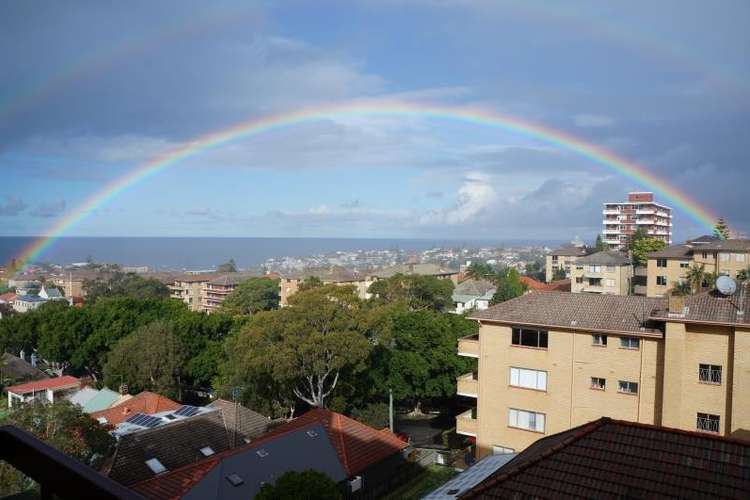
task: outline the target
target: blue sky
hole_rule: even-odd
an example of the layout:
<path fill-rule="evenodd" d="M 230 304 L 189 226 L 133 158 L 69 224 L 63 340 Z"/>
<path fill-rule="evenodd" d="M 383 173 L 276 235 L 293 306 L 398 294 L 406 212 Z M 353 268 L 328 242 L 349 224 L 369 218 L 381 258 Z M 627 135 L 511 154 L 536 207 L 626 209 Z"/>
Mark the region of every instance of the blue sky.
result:
<path fill-rule="evenodd" d="M 241 121 L 298 108 L 357 99 L 396 99 L 408 102 L 481 107 L 563 130 L 641 163 L 742 231 L 750 231 L 748 203 L 750 124 L 749 4 L 745 1 L 561 2 L 455 0 L 329 2 L 136 1 L 132 2 L 2 2 L 0 12 L 0 235 L 40 235 L 104 185 L 158 154 L 194 138 Z M 601 202 L 622 199 L 628 190 L 644 188 L 579 156 L 536 140 L 478 126 L 421 118 L 356 117 L 324 120 L 238 141 L 191 158 L 124 192 L 71 228 L 68 235 L 205 236 L 309 236 L 567 239 L 578 235 L 590 240 L 601 227 Z M 676 240 L 703 232 L 685 213 L 675 213 Z"/>

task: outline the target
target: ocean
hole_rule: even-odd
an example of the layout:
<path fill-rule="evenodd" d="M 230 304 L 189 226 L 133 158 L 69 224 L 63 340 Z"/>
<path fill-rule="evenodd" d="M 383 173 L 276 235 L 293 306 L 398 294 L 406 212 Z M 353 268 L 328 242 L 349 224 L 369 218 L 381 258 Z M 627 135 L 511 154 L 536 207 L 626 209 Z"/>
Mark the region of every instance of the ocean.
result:
<path fill-rule="evenodd" d="M 555 244 L 551 242 L 520 240 L 383 239 L 311 238 L 217 238 L 197 237 L 171 238 L 151 237 L 64 237 L 57 240 L 37 261 L 66 265 L 85 261 L 90 258 L 97 262 L 116 263 L 127 266 L 147 266 L 155 270 L 201 270 L 210 269 L 233 258 L 240 268 L 257 268 L 270 257 L 300 257 L 340 251 L 375 250 L 391 250 L 420 251 L 438 247 L 444 248 L 509 246 Z M 8 263 L 35 240 L 31 237 L 0 237 L 0 263 Z"/>

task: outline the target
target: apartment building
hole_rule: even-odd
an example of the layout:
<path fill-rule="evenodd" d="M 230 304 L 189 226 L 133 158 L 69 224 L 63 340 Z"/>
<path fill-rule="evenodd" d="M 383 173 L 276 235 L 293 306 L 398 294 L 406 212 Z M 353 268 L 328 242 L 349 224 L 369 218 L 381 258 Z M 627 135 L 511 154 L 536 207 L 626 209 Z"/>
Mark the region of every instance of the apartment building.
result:
<path fill-rule="evenodd" d="M 373 275 L 375 279 L 384 279 L 392 277 L 398 274 L 409 275 L 434 276 L 439 279 L 450 279 L 456 286 L 459 282 L 459 270 L 432 263 L 408 263 L 391 266 L 375 271 Z"/>
<path fill-rule="evenodd" d="M 224 274 L 204 283 L 201 292 L 201 310 L 210 313 L 219 309 L 222 303 L 228 295 L 230 295 L 239 284 L 248 279 L 254 277 L 261 277 L 256 273 L 239 272 Z"/>
<path fill-rule="evenodd" d="M 571 292 L 576 293 L 596 293 L 622 295 L 629 295 L 631 283 L 634 273 L 632 262 L 628 256 L 616 251 L 602 251 L 577 259 L 571 270 Z"/>
<path fill-rule="evenodd" d="M 218 277 L 216 273 L 206 273 L 204 274 L 196 274 L 192 275 L 188 274 L 176 277 L 173 282 L 167 285 L 170 291 L 170 297 L 181 301 L 187 304 L 188 308 L 193 311 L 201 311 L 203 306 L 203 291 L 208 282 Z"/>
<path fill-rule="evenodd" d="M 356 288 L 358 296 L 363 299 L 369 298 L 368 288 L 374 281 L 373 277 L 360 271 L 347 269 L 339 266 L 332 266 L 328 268 L 314 268 L 301 271 L 296 271 L 289 273 L 282 273 L 280 277 L 280 305 L 284 306 L 288 305 L 288 299 L 299 290 L 299 287 L 304 280 L 310 277 L 316 277 L 324 284 L 352 285 Z"/>
<path fill-rule="evenodd" d="M 718 240 L 708 237 L 703 237 L 690 240 L 683 244 L 670 246 L 660 251 L 649 254 L 647 265 L 647 297 L 658 297 L 665 296 L 675 285 L 683 280 L 688 269 L 694 265 L 703 266 L 706 273 L 715 273 L 737 278 L 738 272 L 750 269 L 750 239 L 740 239 Z"/>
<path fill-rule="evenodd" d="M 613 202 L 604 203 L 603 216 L 603 239 L 610 249 L 624 251 L 627 247 L 629 239 L 638 229 L 645 229 L 648 235 L 665 241 L 669 246 L 672 242 L 672 213 L 671 208 L 656 202 L 652 192 L 630 192 L 627 202 Z"/>
<path fill-rule="evenodd" d="M 531 293 L 491 307 L 470 316 L 480 323 L 479 334 L 458 340 L 458 354 L 478 358 L 478 372 L 458 378 L 458 393 L 476 401 L 476 405 L 457 417 L 457 433 L 476 437 L 477 456 L 520 451 L 542 438 L 605 416 L 623 420 L 749 439 L 750 433 L 750 304 L 746 292 L 726 298 L 713 292 L 690 297 L 652 298 L 633 296 L 553 292 Z"/>
<path fill-rule="evenodd" d="M 553 282 L 555 276 L 555 272 L 559 270 L 565 270 L 565 279 L 570 279 L 572 275 L 571 272 L 577 260 L 592 253 L 593 250 L 584 246 L 566 246 L 554 250 L 546 255 L 545 278 L 547 283 Z"/>

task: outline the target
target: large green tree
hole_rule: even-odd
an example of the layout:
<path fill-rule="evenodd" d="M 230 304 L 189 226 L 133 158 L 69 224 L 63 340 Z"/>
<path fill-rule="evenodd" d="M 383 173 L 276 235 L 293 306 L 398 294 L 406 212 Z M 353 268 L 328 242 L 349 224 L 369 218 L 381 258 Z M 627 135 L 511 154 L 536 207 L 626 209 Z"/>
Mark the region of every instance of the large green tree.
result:
<path fill-rule="evenodd" d="M 729 239 L 730 235 L 730 231 L 725 219 L 720 217 L 717 221 L 714 228 L 713 235 L 716 238 L 720 240 L 725 240 Z"/>
<path fill-rule="evenodd" d="M 401 302 L 405 304 L 412 310 L 422 310 L 431 309 L 437 311 L 446 311 L 453 307 L 452 297 L 454 286 L 453 281 L 446 279 L 440 279 L 434 276 L 412 275 L 398 274 L 389 278 L 378 280 L 369 287 L 369 293 L 375 296 L 375 300 L 381 303 L 390 303 Z"/>
<path fill-rule="evenodd" d="M 648 259 L 648 254 L 654 252 L 664 249 L 668 244 L 659 238 L 650 237 L 644 228 L 639 228 L 630 238 L 628 244 L 628 249 L 630 252 L 633 263 L 636 266 L 646 266 Z"/>
<path fill-rule="evenodd" d="M 258 500 L 337 500 L 343 498 L 335 482 L 323 473 L 312 470 L 307 470 L 302 472 L 294 471 L 285 472 L 272 484 L 266 483 L 254 498 Z"/>
<path fill-rule="evenodd" d="M 217 268 L 217 272 L 226 273 L 234 273 L 238 272 L 236 264 L 233 258 L 228 261 L 219 265 Z"/>
<path fill-rule="evenodd" d="M 595 242 L 595 250 L 598 252 L 602 251 L 607 250 L 607 245 L 605 244 L 601 234 L 597 234 L 597 236 Z"/>
<path fill-rule="evenodd" d="M 127 297 L 137 299 L 157 299 L 169 297 L 169 289 L 162 283 L 152 278 L 144 278 L 134 273 L 128 273 L 116 272 L 107 279 L 98 278 L 94 280 L 86 280 L 83 284 L 83 289 L 86 294 L 86 302 L 93 303 L 104 297 Z"/>
<path fill-rule="evenodd" d="M 350 286 L 327 285 L 294 294 L 289 300 L 289 307 L 273 311 L 263 311 L 255 315 L 228 344 L 228 359 L 224 382 L 233 385 L 253 388 L 252 392 L 266 394 L 271 390 L 281 390 L 284 394 L 282 398 L 288 400 L 291 395 L 311 405 L 323 407 L 327 398 L 336 388 L 343 370 L 364 369 L 363 363 L 371 348 L 370 342 L 357 328 L 362 302 L 357 296 L 355 288 Z"/>
<path fill-rule="evenodd" d="M 279 281 L 261 277 L 254 277 L 241 282 L 234 290 L 222 303 L 222 310 L 228 314 L 241 315 L 247 315 L 254 314 L 263 310 L 269 310 L 278 308 L 280 299 L 279 294 Z"/>
<path fill-rule="evenodd" d="M 498 270 L 496 282 L 497 288 L 491 300 L 491 304 L 495 304 L 506 301 L 524 294 L 528 287 L 520 280 L 520 275 L 516 269 L 511 267 L 506 267 Z"/>
<path fill-rule="evenodd" d="M 172 396 L 178 395 L 180 378 L 183 372 L 185 361 L 184 349 L 178 337 L 175 333 L 173 324 L 163 320 L 159 320 L 141 327 L 131 334 L 120 340 L 109 353 L 104 368 L 104 382 L 110 386 L 117 386 L 121 381 L 127 384 L 135 392 L 148 390 Z"/>
<path fill-rule="evenodd" d="M 0 425 L 13 425 L 25 430 L 41 440 L 54 447 L 66 455 L 98 469 L 113 450 L 116 441 L 109 433 L 109 429 L 101 425 L 83 412 L 80 407 L 65 400 L 61 400 L 53 404 L 34 402 L 18 407 L 0 419 Z M 0 496 L 15 494 L 33 488 L 33 483 L 7 464 L 0 462 Z"/>
<path fill-rule="evenodd" d="M 485 279 L 493 281 L 495 277 L 495 268 L 485 262 L 475 261 L 470 264 L 466 270 L 465 274 L 467 278 L 474 279 Z"/>

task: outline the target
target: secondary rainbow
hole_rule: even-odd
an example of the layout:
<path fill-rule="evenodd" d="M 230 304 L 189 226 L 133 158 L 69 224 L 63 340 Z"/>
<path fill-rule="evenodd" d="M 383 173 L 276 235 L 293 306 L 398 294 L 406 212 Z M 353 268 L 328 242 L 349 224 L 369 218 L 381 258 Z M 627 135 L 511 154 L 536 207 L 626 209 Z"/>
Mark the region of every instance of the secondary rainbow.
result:
<path fill-rule="evenodd" d="M 455 121 L 497 128 L 548 143 L 578 154 L 655 192 L 667 202 L 687 214 L 705 229 L 710 230 L 716 218 L 711 212 L 645 168 L 613 152 L 565 132 L 508 115 L 476 108 L 444 106 L 388 101 L 349 101 L 347 102 L 307 108 L 249 120 L 197 138 L 157 156 L 135 168 L 127 174 L 115 180 L 93 195 L 67 216 L 50 228 L 46 235 L 34 241 L 16 259 L 16 266 L 36 260 L 51 245 L 69 229 L 84 218 L 92 211 L 102 206 L 125 190 L 188 158 L 207 150 L 235 140 L 311 122 L 360 116 L 379 116 L 412 117 Z"/>

